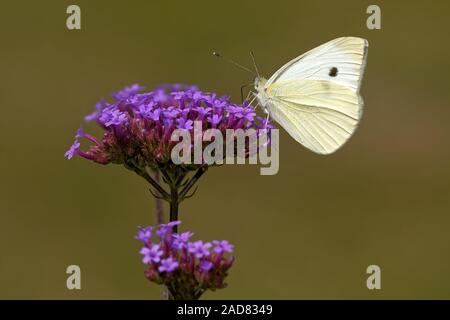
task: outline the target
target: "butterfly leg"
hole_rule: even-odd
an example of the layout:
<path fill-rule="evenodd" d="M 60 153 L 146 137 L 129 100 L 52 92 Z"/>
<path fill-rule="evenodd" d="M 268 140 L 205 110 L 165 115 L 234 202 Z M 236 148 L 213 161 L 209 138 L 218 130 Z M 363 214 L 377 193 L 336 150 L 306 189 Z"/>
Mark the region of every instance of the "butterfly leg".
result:
<path fill-rule="evenodd" d="M 256 97 L 255 95 L 251 101 L 250 101 L 249 105 L 252 105 L 256 98 Z M 257 103 L 254 107 L 255 110 L 258 105 Z"/>
<path fill-rule="evenodd" d="M 252 96 L 253 96 L 252 100 L 249 103 L 249 105 L 252 105 L 256 98 L 256 96 L 254 92 L 250 91 L 247 96 L 247 97 L 245 101 L 246 101 Z M 258 105 L 257 103 L 257 105 L 253 107 L 255 110 Z"/>
<path fill-rule="evenodd" d="M 244 103 L 244 101 L 248 101 L 251 96 L 252 96 L 253 92 L 251 91 L 249 91 L 246 97 L 243 101 Z"/>
<path fill-rule="evenodd" d="M 267 114 L 264 122 L 264 129 L 267 129 L 268 120 L 270 115 L 269 111 L 266 109 L 264 109 L 264 112 Z"/>
<path fill-rule="evenodd" d="M 242 103 L 246 100 L 248 99 L 248 94 L 247 97 L 244 101 L 243 90 L 247 85 L 243 85 L 240 87 L 241 97 L 241 103 Z"/>

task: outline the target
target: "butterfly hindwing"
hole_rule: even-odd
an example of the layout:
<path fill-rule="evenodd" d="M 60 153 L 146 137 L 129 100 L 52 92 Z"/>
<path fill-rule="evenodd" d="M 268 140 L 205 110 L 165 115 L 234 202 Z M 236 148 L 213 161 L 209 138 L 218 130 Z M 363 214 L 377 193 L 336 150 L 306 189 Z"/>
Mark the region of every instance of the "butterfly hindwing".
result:
<path fill-rule="evenodd" d="M 333 152 L 343 145 L 352 134 L 356 128 L 361 115 L 361 110 L 362 101 L 357 93 L 348 88 L 332 82 L 312 80 L 291 80 L 269 87 L 268 93 L 271 98 L 271 102 L 269 106 L 269 111 L 272 118 L 282 125 L 291 136 L 310 150 L 322 154 L 328 154 Z"/>

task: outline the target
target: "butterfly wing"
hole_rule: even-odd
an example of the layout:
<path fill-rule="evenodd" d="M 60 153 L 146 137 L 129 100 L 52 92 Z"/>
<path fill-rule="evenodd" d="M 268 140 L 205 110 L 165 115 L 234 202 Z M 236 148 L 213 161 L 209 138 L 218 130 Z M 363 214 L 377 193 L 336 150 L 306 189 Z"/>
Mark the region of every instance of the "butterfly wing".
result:
<path fill-rule="evenodd" d="M 360 38 L 347 37 L 333 40 L 308 52 L 285 65 L 269 79 L 264 89 L 267 96 L 267 107 L 272 118 L 282 125 L 291 136 L 310 150 L 320 154 L 329 154 L 335 151 L 345 143 L 355 130 L 362 114 L 363 102 L 359 94 L 360 83 L 364 69 L 367 53 L 367 41 Z"/>
<path fill-rule="evenodd" d="M 276 83 L 270 86 L 267 92 L 270 97 L 269 112 L 272 118 L 284 127 L 293 138 L 309 149 L 320 154 L 328 154 L 334 152 L 345 143 L 355 130 L 361 115 L 362 101 L 356 93 L 348 88 L 328 81 L 318 80 L 291 80 Z"/>
<path fill-rule="evenodd" d="M 353 89 L 358 92 L 366 63 L 368 44 L 367 40 L 355 37 L 342 37 L 330 41 L 317 47 L 290 61 L 281 68 L 267 81 L 266 86 L 270 86 L 273 83 L 284 80 L 325 80 L 334 82 Z M 336 67 L 336 75 L 329 74 Z"/>

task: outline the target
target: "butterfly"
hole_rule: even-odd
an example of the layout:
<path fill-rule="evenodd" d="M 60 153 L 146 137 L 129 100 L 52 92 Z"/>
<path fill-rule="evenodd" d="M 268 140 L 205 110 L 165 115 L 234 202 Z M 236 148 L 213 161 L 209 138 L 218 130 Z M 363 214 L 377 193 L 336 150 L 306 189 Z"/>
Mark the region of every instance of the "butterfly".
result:
<path fill-rule="evenodd" d="M 355 37 L 342 37 L 330 41 L 315 48 L 290 61 L 273 74 L 268 80 L 260 76 L 255 64 L 258 75 L 254 81 L 255 90 L 254 97 L 267 115 L 278 123 L 298 142 L 313 152 L 320 154 L 331 154 L 340 148 L 350 137 L 354 132 L 361 118 L 363 109 L 363 101 L 359 92 L 367 58 L 368 46 L 368 41 L 364 39 Z"/>

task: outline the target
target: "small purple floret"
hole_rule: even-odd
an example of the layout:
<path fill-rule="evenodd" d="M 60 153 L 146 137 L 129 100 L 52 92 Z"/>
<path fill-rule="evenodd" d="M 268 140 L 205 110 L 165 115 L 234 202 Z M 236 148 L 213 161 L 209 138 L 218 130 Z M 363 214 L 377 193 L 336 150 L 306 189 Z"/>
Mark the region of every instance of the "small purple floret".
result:
<path fill-rule="evenodd" d="M 158 268 L 159 272 L 171 272 L 175 270 L 178 266 L 180 264 L 171 257 L 161 260 L 161 264 Z"/>
<path fill-rule="evenodd" d="M 234 260 L 229 254 L 232 250 L 233 246 L 226 240 L 215 240 L 213 245 L 208 242 L 204 242 L 200 240 L 191 242 L 192 232 L 188 231 L 178 234 L 174 233 L 173 227 L 180 224 L 180 221 L 174 221 L 167 224 L 163 224 L 153 227 L 139 228 L 135 238 L 142 241 L 144 245 L 140 252 L 143 256 L 143 263 L 147 265 L 147 269 L 144 274 L 149 280 L 160 284 L 164 284 L 170 291 L 172 295 L 178 299 L 189 299 L 198 298 L 201 293 L 208 289 L 216 289 L 225 287 L 224 279 L 226 278 Z M 153 230 L 159 236 L 152 239 Z"/>

